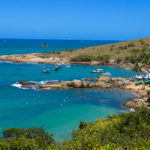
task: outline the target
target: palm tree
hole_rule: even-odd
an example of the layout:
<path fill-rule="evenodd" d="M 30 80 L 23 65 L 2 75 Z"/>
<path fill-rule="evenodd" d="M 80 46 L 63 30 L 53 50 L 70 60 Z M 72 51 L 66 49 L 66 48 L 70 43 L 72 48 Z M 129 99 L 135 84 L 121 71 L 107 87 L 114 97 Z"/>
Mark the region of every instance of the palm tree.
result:
<path fill-rule="evenodd" d="M 49 45 L 45 42 L 41 45 L 47 50 L 48 46 Z"/>
<path fill-rule="evenodd" d="M 133 68 L 133 70 L 137 72 L 141 72 L 141 65 L 140 67 L 139 63 L 136 62 Z"/>

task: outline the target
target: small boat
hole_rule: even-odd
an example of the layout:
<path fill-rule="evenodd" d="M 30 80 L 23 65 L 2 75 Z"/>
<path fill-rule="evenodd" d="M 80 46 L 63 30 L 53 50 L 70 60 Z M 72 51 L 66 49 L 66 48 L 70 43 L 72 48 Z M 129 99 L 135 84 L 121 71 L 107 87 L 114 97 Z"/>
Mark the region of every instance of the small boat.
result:
<path fill-rule="evenodd" d="M 111 76 L 112 74 L 108 72 L 104 73 L 101 74 L 104 76 Z"/>
<path fill-rule="evenodd" d="M 61 65 L 59 63 L 58 68 L 61 69 Z"/>
<path fill-rule="evenodd" d="M 64 66 L 68 68 L 72 66 L 69 65 Z"/>
<path fill-rule="evenodd" d="M 55 67 L 54 70 L 57 71 L 60 69 L 57 67 Z"/>
<path fill-rule="evenodd" d="M 103 69 L 95 69 L 97 70 L 92 70 L 91 73 L 103 73 Z"/>
<path fill-rule="evenodd" d="M 49 69 L 45 69 L 47 70 L 42 70 L 43 73 L 50 73 Z"/>

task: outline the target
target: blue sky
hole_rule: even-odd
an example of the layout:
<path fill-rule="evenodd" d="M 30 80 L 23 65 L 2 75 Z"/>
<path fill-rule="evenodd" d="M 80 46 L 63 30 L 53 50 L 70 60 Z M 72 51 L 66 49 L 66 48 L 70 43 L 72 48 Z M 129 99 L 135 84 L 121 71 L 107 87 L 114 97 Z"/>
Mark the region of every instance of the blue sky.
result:
<path fill-rule="evenodd" d="M 150 0 L 0 0 L 0 38 L 10 38 L 49 39 L 76 39 L 115 40 L 126 40 L 133 39 L 150 36 Z"/>

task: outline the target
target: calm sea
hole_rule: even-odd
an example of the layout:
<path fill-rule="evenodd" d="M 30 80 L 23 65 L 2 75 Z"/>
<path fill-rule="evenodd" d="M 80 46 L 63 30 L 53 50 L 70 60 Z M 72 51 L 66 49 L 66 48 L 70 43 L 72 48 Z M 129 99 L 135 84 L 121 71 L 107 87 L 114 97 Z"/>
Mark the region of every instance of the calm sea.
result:
<path fill-rule="evenodd" d="M 93 121 L 100 117 L 106 117 L 112 114 L 119 114 L 128 110 L 120 105 L 130 98 L 136 97 L 132 93 L 115 89 L 109 90 L 91 88 L 93 89 L 52 89 L 48 91 L 38 91 L 26 89 L 21 89 L 15 86 L 14 86 L 16 82 L 21 80 L 28 81 L 36 81 L 40 82 L 54 80 L 66 80 L 81 79 L 87 77 L 98 77 L 99 75 L 89 72 L 94 69 L 101 68 L 106 72 L 112 73 L 112 77 L 131 77 L 136 74 L 132 70 L 109 66 L 100 66 L 74 65 L 69 66 L 71 67 L 66 67 L 66 65 L 62 65 L 62 68 L 57 72 L 53 71 L 54 64 L 49 65 L 39 64 L 16 64 L 0 62 L 0 129 L 0 133 L 2 136 L 2 130 L 6 128 L 13 127 L 25 128 L 34 126 L 38 127 L 42 126 L 49 132 L 54 134 L 54 137 L 57 141 L 65 139 L 71 138 L 71 133 L 72 129 L 77 129 L 78 125 L 81 120 L 86 121 Z M 36 40 L 0 40 L 0 54 L 12 54 L 43 52 L 42 43 L 45 41 Z M 46 41 L 49 45 L 49 49 L 63 50 L 64 49 L 73 49 L 90 46 L 111 43 L 114 41 L 58 41 L 54 40 L 52 41 Z M 51 70 L 51 74 L 45 74 L 40 71 L 45 66 Z M 19 67 L 21 70 L 16 69 Z"/>

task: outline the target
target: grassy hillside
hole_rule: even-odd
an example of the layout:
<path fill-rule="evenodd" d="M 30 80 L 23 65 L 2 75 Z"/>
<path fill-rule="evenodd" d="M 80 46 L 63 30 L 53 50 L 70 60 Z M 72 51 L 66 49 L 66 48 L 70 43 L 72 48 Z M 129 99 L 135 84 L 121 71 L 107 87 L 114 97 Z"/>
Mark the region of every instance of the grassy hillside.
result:
<path fill-rule="evenodd" d="M 54 50 L 52 56 L 57 56 L 61 58 L 68 58 L 72 60 L 72 56 L 73 58 L 77 56 L 77 57 L 82 55 L 86 56 L 90 56 L 92 60 L 98 60 L 102 59 L 97 57 L 99 57 L 109 55 L 110 59 L 115 60 L 119 59 L 124 60 L 128 57 L 136 54 L 136 51 L 144 49 L 150 49 L 150 37 L 146 38 L 140 39 L 128 41 L 112 44 L 98 46 L 83 48 L 76 50 L 66 50 L 61 52 L 55 53 L 55 51 Z"/>

